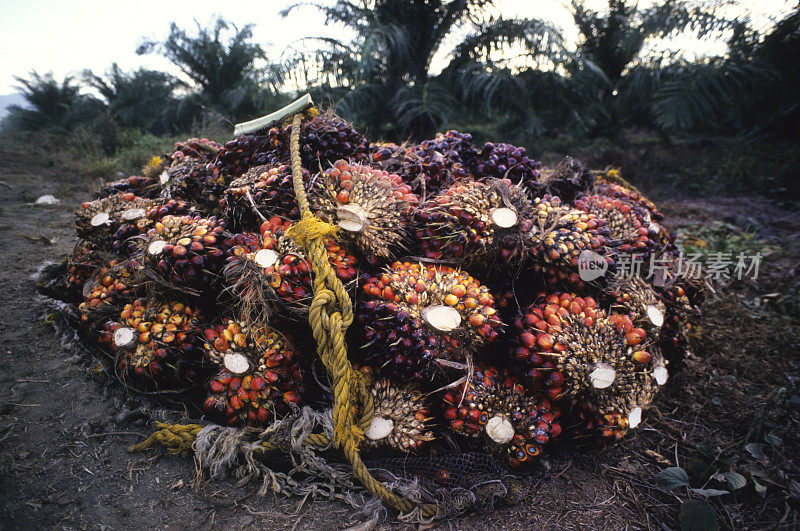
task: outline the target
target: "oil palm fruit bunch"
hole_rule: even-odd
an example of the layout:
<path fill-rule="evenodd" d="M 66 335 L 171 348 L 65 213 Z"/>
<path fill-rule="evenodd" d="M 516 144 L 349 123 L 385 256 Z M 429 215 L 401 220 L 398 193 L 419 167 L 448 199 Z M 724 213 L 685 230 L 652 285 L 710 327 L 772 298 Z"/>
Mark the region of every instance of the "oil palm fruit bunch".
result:
<path fill-rule="evenodd" d="M 540 180 L 542 167 L 541 163 L 527 157 L 525 148 L 514 146 L 510 144 L 486 142 L 480 151 L 471 169 L 476 178 L 507 178 L 518 185 Z"/>
<path fill-rule="evenodd" d="M 567 157 L 554 168 L 542 168 L 540 179 L 525 181 L 525 185 L 534 196 L 550 195 L 559 197 L 566 202 L 572 202 L 578 195 L 588 193 L 595 188 L 595 174 L 577 160 Z"/>
<path fill-rule="evenodd" d="M 378 276 L 367 280 L 363 287 L 364 300 L 359 315 L 364 339 L 371 355 L 367 358 L 383 376 L 427 382 L 443 377 L 443 366 L 438 361 L 464 363 L 487 344 L 497 340 L 502 327 L 490 291 L 466 272 L 451 268 L 405 262 L 395 262 Z"/>
<path fill-rule="evenodd" d="M 210 161 L 216 158 L 222 146 L 217 142 L 204 138 L 189 138 L 189 139 L 175 143 L 175 150 L 172 156 L 173 160 L 185 157 L 189 157 L 206 161 Z"/>
<path fill-rule="evenodd" d="M 332 113 L 326 113 L 304 122 L 301 126 L 299 141 L 300 153 L 303 167 L 313 172 L 320 171 L 342 158 L 356 162 L 367 162 L 369 155 L 369 143 L 364 136 L 355 129 L 352 124 L 348 123 Z M 289 124 L 282 127 L 271 128 L 268 133 L 271 146 L 279 152 L 283 160 L 289 161 L 290 153 L 290 137 L 293 125 Z"/>
<path fill-rule="evenodd" d="M 190 214 L 194 208 L 184 201 L 173 199 L 157 198 L 144 205 L 146 207 L 144 215 L 133 219 L 127 219 L 121 222 L 113 238 L 112 248 L 116 253 L 131 254 L 137 250 L 139 241 L 131 239 L 146 234 L 159 221 L 167 215 L 175 216 Z"/>
<path fill-rule="evenodd" d="M 666 307 L 659 295 L 651 285 L 638 276 L 629 276 L 621 277 L 617 276 L 603 288 L 604 294 L 610 304 L 611 311 L 616 313 L 627 314 L 635 325 L 646 330 L 653 330 L 656 337 L 658 335 L 658 331 L 664 324 L 666 312 Z"/>
<path fill-rule="evenodd" d="M 95 244 L 88 240 L 84 240 L 79 243 L 71 254 L 67 257 L 66 264 L 67 270 L 65 276 L 65 285 L 68 292 L 73 297 L 78 300 L 82 300 L 84 285 L 96 269 L 101 266 L 104 261 L 104 254 Z"/>
<path fill-rule="evenodd" d="M 540 390 L 551 399 L 563 399 L 569 402 L 587 404 L 603 414 L 617 413 L 634 427 L 641 418 L 642 409 L 649 404 L 657 387 L 666 383 L 668 374 L 664 360 L 648 349 L 648 338 L 644 329 L 636 328 L 628 315 L 615 313 L 606 314 L 591 297 L 580 297 L 571 293 L 552 293 L 539 296 L 542 300 L 528 307 L 515 322 L 519 345 L 515 352 L 516 360 L 526 368 L 531 388 Z"/>
<path fill-rule="evenodd" d="M 532 199 L 535 216 L 533 233 L 535 238 L 535 259 L 532 264 L 533 270 L 553 282 L 560 281 L 582 284 L 578 275 L 578 258 L 583 251 L 591 251 L 604 256 L 609 266 L 613 265 L 613 259 L 606 255 L 607 231 L 604 220 L 595 215 L 562 205 L 559 196 L 545 196 Z"/>
<path fill-rule="evenodd" d="M 469 173 L 461 161 L 459 152 L 452 150 L 447 150 L 444 154 L 436 150 L 435 143 L 425 144 L 421 145 L 408 145 L 398 146 L 390 144 L 373 145 L 371 159 L 372 165 L 377 165 L 390 173 L 397 174 L 418 193 L 422 196 L 434 194 L 442 188 L 458 180 L 469 177 Z"/>
<path fill-rule="evenodd" d="M 373 399 L 374 415 L 370 426 L 365 433 L 365 446 L 369 448 L 387 447 L 407 453 L 417 450 L 427 442 L 433 440 L 433 433 L 430 429 L 431 413 L 425 397 L 414 385 L 396 382 L 386 379 L 380 379 L 371 384 L 370 391 Z"/>
<path fill-rule="evenodd" d="M 227 188 L 230 179 L 229 175 L 219 170 L 213 162 L 191 156 L 177 156 L 184 152 L 176 151 L 172 162 L 162 175 L 161 182 L 167 196 L 195 204 L 205 213 L 210 214 L 216 212 Z"/>
<path fill-rule="evenodd" d="M 227 245 L 224 233 L 224 222 L 214 217 L 203 218 L 198 215 L 174 216 L 166 215 L 147 232 L 145 244 L 138 261 L 159 277 L 177 287 L 201 291 L 208 288 L 210 283 L 223 266 L 227 251 Z"/>
<path fill-rule="evenodd" d="M 83 302 L 77 307 L 83 325 L 92 326 L 103 319 L 119 313 L 124 303 L 128 302 L 133 297 L 136 286 L 134 272 L 130 263 L 115 259 L 97 268 L 84 288 Z"/>
<path fill-rule="evenodd" d="M 338 160 L 333 166 L 315 177 L 309 190 L 309 201 L 312 208 L 320 218 L 339 227 L 341 242 L 350 249 L 363 256 L 368 264 L 374 265 L 389 260 L 403 245 L 412 210 L 419 205 L 419 197 L 411 191 L 410 185 L 404 183 L 398 175 L 365 166 Z"/>
<path fill-rule="evenodd" d="M 600 195 L 586 195 L 577 199 L 574 203 L 575 208 L 594 215 L 604 220 L 609 233 L 608 244 L 615 252 L 624 253 L 648 254 L 654 251 L 659 244 L 659 229 L 655 224 L 651 223 L 649 214 L 646 210 L 628 201 Z"/>
<path fill-rule="evenodd" d="M 206 383 L 209 394 L 204 404 L 204 410 L 221 418 L 229 425 L 267 426 L 272 420 L 282 417 L 292 406 L 300 403 L 303 390 L 303 381 L 294 347 L 279 331 L 266 325 L 248 325 L 238 320 L 227 319 L 204 331 L 204 357 L 218 368 L 218 372 Z"/>
<path fill-rule="evenodd" d="M 558 421 L 560 413 L 547 399 L 525 393 L 524 388 L 509 371 L 487 366 L 476 366 L 465 382 L 452 389 L 445 390 L 441 399 L 443 416 L 452 431 L 467 437 L 480 437 L 486 449 L 498 455 L 512 468 L 533 462 L 542 451 L 543 446 L 561 433 L 561 427 Z"/>
<path fill-rule="evenodd" d="M 433 139 L 423 141 L 419 146 L 425 150 L 432 150 L 441 154 L 446 160 L 450 160 L 454 164 L 459 164 L 466 169 L 472 167 L 478 156 L 478 150 L 474 144 L 472 135 L 468 133 L 461 133 L 455 130 L 450 130 L 444 133 L 437 133 Z"/>
<path fill-rule="evenodd" d="M 194 360 L 195 339 L 200 330 L 201 318 L 199 309 L 178 301 L 163 302 L 155 299 L 142 298 L 125 305 L 117 322 L 106 323 L 101 343 L 109 343 L 117 358 L 117 365 L 120 377 L 144 384 L 166 384 L 175 383 L 186 363 Z"/>
<path fill-rule="evenodd" d="M 139 197 L 152 199 L 159 195 L 161 188 L 157 177 L 150 177 L 134 175 L 107 183 L 100 187 L 93 195 L 93 199 L 102 199 L 118 193 L 132 193 Z"/>
<path fill-rule="evenodd" d="M 80 237 L 90 240 L 100 247 L 110 250 L 112 246 L 113 237 L 121 224 L 125 222 L 134 221 L 144 216 L 147 208 L 151 204 L 151 200 L 138 197 L 130 192 L 121 192 L 104 198 L 83 203 L 80 210 L 76 211 L 76 222 L 77 232 Z"/>
<path fill-rule="evenodd" d="M 227 287 L 240 299 L 239 303 L 248 310 L 265 307 L 278 310 L 291 310 L 298 318 L 307 312 L 312 293 L 311 265 L 302 249 L 288 234 L 293 223 L 275 216 L 260 226 L 260 239 L 254 233 L 242 238 L 242 242 L 233 247 L 225 267 L 224 274 Z M 346 285 L 352 286 L 358 275 L 356 258 L 337 245 L 334 240 L 326 239 L 324 243 L 327 251 L 329 262 L 338 278 Z"/>
<path fill-rule="evenodd" d="M 416 238 L 421 244 L 424 257 L 452 262 L 467 266 L 472 265 L 508 267 L 521 263 L 530 256 L 535 244 L 534 224 L 536 213 L 526 191 L 507 179 L 495 179 L 484 182 L 468 180 L 459 182 L 445 189 L 423 205 L 417 212 L 418 227 L 415 233 Z"/>
<path fill-rule="evenodd" d="M 658 221 L 663 220 L 663 215 L 652 201 L 637 191 L 633 190 L 614 181 L 620 177 L 619 170 L 611 168 L 604 171 L 596 173 L 596 188 L 595 193 L 632 202 L 646 209 L 650 214 L 653 220 Z"/>
<path fill-rule="evenodd" d="M 226 218 L 232 222 L 234 227 L 246 229 L 255 228 L 259 226 L 263 217 L 282 216 L 299 219 L 300 215 L 294 192 L 291 167 L 287 165 L 272 166 L 260 165 L 250 169 L 241 176 L 233 180 L 225 193 L 224 206 Z M 304 183 L 309 181 L 309 173 L 303 168 L 302 172 Z"/>
<path fill-rule="evenodd" d="M 215 163 L 216 168 L 224 174 L 239 177 L 253 167 L 266 165 L 274 166 L 288 163 L 288 159 L 284 159 L 272 144 L 269 137 L 265 134 L 258 135 L 243 135 L 228 141 L 218 153 Z"/>

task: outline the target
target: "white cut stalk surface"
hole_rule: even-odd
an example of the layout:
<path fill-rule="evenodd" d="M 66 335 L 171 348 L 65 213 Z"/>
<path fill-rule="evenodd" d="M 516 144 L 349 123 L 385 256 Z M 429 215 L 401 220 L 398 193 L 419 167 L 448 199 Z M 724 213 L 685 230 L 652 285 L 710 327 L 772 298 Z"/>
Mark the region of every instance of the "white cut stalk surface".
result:
<path fill-rule="evenodd" d="M 241 375 L 246 373 L 250 367 L 249 363 L 244 355 L 240 353 L 228 353 L 224 355 L 224 365 L 227 370 L 236 375 Z"/>
<path fill-rule="evenodd" d="M 640 424 L 642 416 L 642 407 L 635 407 L 630 413 L 628 419 L 630 429 L 636 428 Z"/>
<path fill-rule="evenodd" d="M 115 331 L 113 339 L 116 346 L 121 347 L 126 347 L 132 344 L 135 340 L 135 334 L 133 328 L 120 328 Z"/>
<path fill-rule="evenodd" d="M 659 386 L 663 385 L 667 382 L 668 378 L 668 371 L 665 365 L 659 364 L 654 368 L 653 372 L 653 376 Z"/>
<path fill-rule="evenodd" d="M 267 268 L 273 265 L 277 262 L 278 258 L 278 254 L 274 250 L 268 249 L 261 249 L 255 253 L 254 260 L 256 264 L 263 268 Z"/>
<path fill-rule="evenodd" d="M 458 311 L 451 307 L 443 305 L 432 305 L 422 310 L 422 317 L 429 325 L 438 330 L 444 332 L 449 332 L 459 327 L 461 323 L 461 316 Z"/>
<path fill-rule="evenodd" d="M 90 222 L 91 226 L 96 227 L 106 224 L 110 224 L 111 220 L 110 221 L 110 216 L 108 212 L 101 212 L 96 214 L 92 217 Z"/>
<path fill-rule="evenodd" d="M 338 226 L 349 232 L 359 233 L 365 230 L 367 223 L 367 217 L 365 211 L 360 206 L 353 204 L 349 204 L 345 205 L 340 205 L 337 209 Z"/>
<path fill-rule="evenodd" d="M 369 428 L 365 433 L 365 436 L 371 440 L 380 440 L 388 436 L 393 431 L 394 427 L 393 421 L 379 416 L 374 416 Z"/>
<path fill-rule="evenodd" d="M 148 253 L 151 255 L 157 255 L 161 253 L 166 245 L 166 241 L 162 240 L 157 240 L 153 242 L 148 246 Z"/>
<path fill-rule="evenodd" d="M 594 370 L 590 373 L 589 378 L 592 386 L 598 389 L 603 389 L 612 385 L 616 377 L 616 371 L 610 364 L 603 362 L 596 364 Z"/>
<path fill-rule="evenodd" d="M 146 215 L 146 211 L 141 208 L 134 208 L 123 211 L 120 217 L 125 220 L 133 220 L 141 218 Z"/>
<path fill-rule="evenodd" d="M 488 436 L 495 442 L 499 444 L 504 444 L 509 442 L 514 436 L 514 428 L 508 419 L 504 417 L 496 415 L 489 419 L 485 427 L 485 430 Z"/>
<path fill-rule="evenodd" d="M 664 316 L 662 312 L 658 308 L 654 306 L 648 306 L 646 311 L 648 318 L 653 325 L 657 327 L 661 327 L 664 322 Z"/>
<path fill-rule="evenodd" d="M 490 213 L 490 217 L 496 226 L 502 228 L 511 228 L 518 224 L 518 216 L 515 210 L 505 207 L 493 209 Z"/>

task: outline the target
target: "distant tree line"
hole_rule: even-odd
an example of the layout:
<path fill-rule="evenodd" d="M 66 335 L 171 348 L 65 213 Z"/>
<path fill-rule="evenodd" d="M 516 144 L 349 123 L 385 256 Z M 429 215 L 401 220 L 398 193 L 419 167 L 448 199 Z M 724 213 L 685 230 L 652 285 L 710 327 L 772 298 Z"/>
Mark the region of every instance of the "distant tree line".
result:
<path fill-rule="evenodd" d="M 68 131 L 82 124 L 110 124 L 160 135 L 184 132 L 210 112 L 232 123 L 257 116 L 288 102 L 295 95 L 285 87 L 303 87 L 320 103 L 331 106 L 374 136 L 395 140 L 423 138 L 446 126 L 491 128 L 505 138 L 527 143 L 544 134 L 618 138 L 631 126 L 645 127 L 667 137 L 688 132 L 757 133 L 797 137 L 800 129 L 800 5 L 764 33 L 753 28 L 747 19 L 727 19 L 715 3 L 680 0 L 662 0 L 644 9 L 632 0 L 610 0 L 603 11 L 590 10 L 582 0 L 573 0 L 570 7 L 579 38 L 576 47 L 567 46 L 558 29 L 540 20 L 501 17 L 491 0 L 334 0 L 314 7 L 323 13 L 327 23 L 351 30 L 352 40 L 307 37 L 302 48 L 273 62 L 253 39 L 251 24 L 240 28 L 221 19 L 191 33 L 172 23 L 168 37 L 162 42 L 144 42 L 136 52 L 162 54 L 180 69 L 182 77 L 145 69 L 125 73 L 115 63 L 102 75 L 86 70 L 80 79 L 68 77 L 60 81 L 34 72 L 18 81 L 30 108 L 12 107 L 2 124 L 3 129 Z M 724 38 L 728 48 L 722 56 L 694 58 L 674 51 L 655 53 L 649 44 L 687 32 L 702 38 Z M 433 74 L 432 63 L 458 34 L 460 38 L 438 73 Z M 100 97 L 88 95 L 81 88 L 92 88 Z M 281 12 L 292 17 L 298 5 Z"/>

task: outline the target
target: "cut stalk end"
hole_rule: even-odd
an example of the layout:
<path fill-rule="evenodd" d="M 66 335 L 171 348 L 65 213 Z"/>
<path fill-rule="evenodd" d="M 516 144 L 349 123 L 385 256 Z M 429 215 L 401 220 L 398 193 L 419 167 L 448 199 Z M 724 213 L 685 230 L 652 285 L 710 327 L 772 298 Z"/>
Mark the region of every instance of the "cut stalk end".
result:
<path fill-rule="evenodd" d="M 449 306 L 441 305 L 432 305 L 422 310 L 422 317 L 425 322 L 437 330 L 444 332 L 449 332 L 459 327 L 461 323 L 461 316 L 457 310 Z"/>

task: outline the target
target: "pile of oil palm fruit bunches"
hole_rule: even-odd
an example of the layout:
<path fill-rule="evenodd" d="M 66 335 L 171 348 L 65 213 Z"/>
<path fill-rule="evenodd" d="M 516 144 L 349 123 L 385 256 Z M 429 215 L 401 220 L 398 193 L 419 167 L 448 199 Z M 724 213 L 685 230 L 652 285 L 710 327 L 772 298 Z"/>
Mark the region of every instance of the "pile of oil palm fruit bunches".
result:
<path fill-rule="evenodd" d="M 450 131 L 418 144 L 371 143 L 350 124 L 329 113 L 304 121 L 300 133 L 303 179 L 314 215 L 339 228 L 336 237 L 324 240 L 330 264 L 354 303 L 356 318 L 346 335 L 353 368 L 364 373 L 374 399 L 376 413 L 363 443 L 368 452 L 425 453 L 452 441 L 466 449 L 490 452 L 511 468 L 534 462 L 549 445 L 569 439 L 602 443 L 618 441 L 645 419 L 647 408 L 683 357 L 700 287 L 678 275 L 677 251 L 655 205 L 637 191 L 620 184 L 613 170 L 591 171 L 570 158 L 550 169 L 528 157 L 524 148 L 502 143 L 476 143 L 471 135 Z M 60 298 L 74 304 L 76 320 L 85 339 L 108 355 L 108 369 L 129 389 L 180 396 L 197 417 L 232 426 L 266 426 L 300 406 L 331 407 L 332 395 L 307 323 L 313 272 L 303 248 L 290 235 L 300 216 L 292 183 L 289 147 L 291 124 L 285 123 L 222 143 L 196 137 L 177 144 L 173 153 L 156 157 L 137 175 L 104 185 L 75 215 L 79 243 L 67 260 L 57 286 Z M 620 262 L 634 258 L 647 266 L 654 257 L 661 266 L 660 280 L 616 274 Z M 607 273 L 593 280 L 582 280 L 577 262 L 589 250 Z"/>

